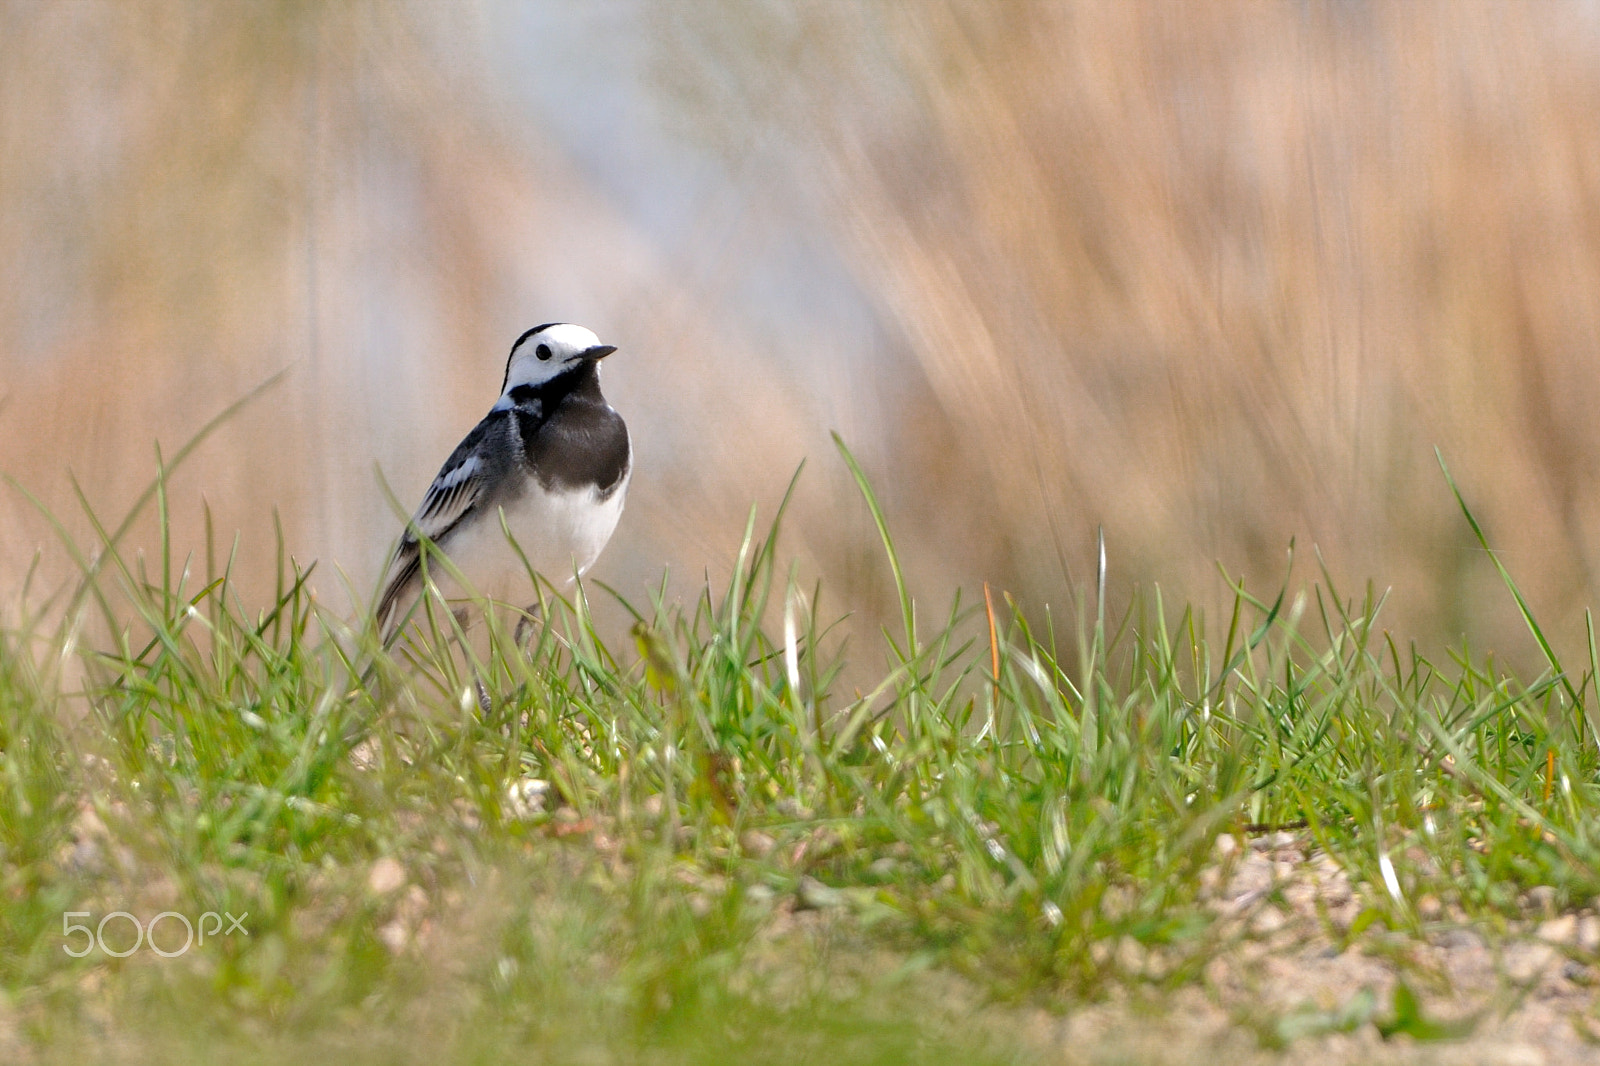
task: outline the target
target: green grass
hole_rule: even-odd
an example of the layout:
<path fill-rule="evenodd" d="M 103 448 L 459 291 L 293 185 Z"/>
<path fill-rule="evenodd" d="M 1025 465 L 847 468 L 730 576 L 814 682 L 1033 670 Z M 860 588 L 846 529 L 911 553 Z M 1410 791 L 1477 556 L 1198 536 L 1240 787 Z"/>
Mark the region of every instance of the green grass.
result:
<path fill-rule="evenodd" d="M 1213 906 L 1220 838 L 1288 828 L 1334 858 L 1358 886 L 1359 916 L 1325 925 L 1339 943 L 1403 944 L 1464 920 L 1494 935 L 1524 918 L 1530 887 L 1551 886 L 1558 909 L 1600 892 L 1596 655 L 1565 671 L 1527 613 L 1550 669 L 1524 682 L 1462 651 L 1437 664 L 1383 631 L 1373 590 L 1348 599 L 1327 578 L 1259 600 L 1242 587 L 1220 632 L 1149 593 L 1125 617 L 1028 615 L 1005 596 L 929 616 L 904 583 L 881 512 L 847 452 L 884 540 L 902 608 L 897 630 L 852 638 L 852 677 L 872 673 L 872 686 L 843 691 L 844 645 L 782 557 L 776 518 L 763 536 L 753 515 L 729 584 L 682 605 L 652 595 L 627 634 L 598 633 L 583 596 L 619 596 L 592 584 L 572 605 L 555 600 L 528 654 L 495 626 L 477 663 L 444 638 L 398 663 L 360 626 L 312 601 L 304 572 L 284 557 L 273 598 L 243 603 L 215 546 L 185 562 L 164 542 L 157 574 L 120 550 L 129 521 L 73 552 L 83 580 L 0 634 L 0 1056 L 52 1060 L 268 1060 L 334 1053 L 360 1061 L 406 1061 L 793 1062 L 1018 1061 L 1035 1053 L 1006 1032 L 1013 1003 L 1063 1009 L 1116 992 L 1154 997 L 1201 980 L 1207 964 L 1247 935 Z M 243 914 L 248 935 L 217 936 L 178 957 L 67 955 L 63 913 L 124 911 L 146 922 L 158 912 Z M 1409 991 L 1395 994 L 1394 1027 L 1419 1013 Z M 472 679 L 489 678 L 493 709 L 479 712 Z M 132 927 L 117 918 L 105 938 L 125 947 Z M 1371 1009 L 1306 1030 L 1365 1024 Z M 182 938 L 170 919 L 159 942 L 172 951 Z M 164 481 L 147 494 L 165 521 Z"/>

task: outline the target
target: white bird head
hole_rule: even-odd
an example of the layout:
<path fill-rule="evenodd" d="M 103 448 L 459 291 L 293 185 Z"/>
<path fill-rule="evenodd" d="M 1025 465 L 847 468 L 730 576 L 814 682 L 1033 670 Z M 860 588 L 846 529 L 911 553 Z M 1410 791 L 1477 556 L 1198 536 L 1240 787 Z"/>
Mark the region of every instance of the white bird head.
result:
<path fill-rule="evenodd" d="M 583 362 L 594 362 L 616 351 L 615 347 L 601 344 L 596 334 L 584 327 L 568 323 L 546 323 L 529 330 L 520 336 L 511 348 L 501 395 L 508 394 L 512 389 L 525 385 L 538 386 Z"/>

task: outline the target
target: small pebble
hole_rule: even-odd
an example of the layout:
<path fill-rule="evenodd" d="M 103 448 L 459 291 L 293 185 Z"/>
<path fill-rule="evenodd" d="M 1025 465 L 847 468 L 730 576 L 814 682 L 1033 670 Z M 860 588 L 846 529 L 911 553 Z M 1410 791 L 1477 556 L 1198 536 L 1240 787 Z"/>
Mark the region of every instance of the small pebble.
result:
<path fill-rule="evenodd" d="M 1466 928 L 1457 928 L 1448 930 L 1440 935 L 1437 940 L 1439 946 L 1447 950 L 1465 950 L 1478 949 L 1486 946 L 1483 938 L 1476 931 Z"/>
<path fill-rule="evenodd" d="M 1250 925 L 1252 932 L 1258 935 L 1269 935 L 1277 931 L 1287 924 L 1287 918 L 1277 907 L 1267 906 L 1258 911 L 1251 920 Z"/>
<path fill-rule="evenodd" d="M 1523 897 L 1523 902 L 1528 909 L 1542 912 L 1547 915 L 1553 915 L 1556 897 L 1556 891 L 1553 886 L 1541 885 L 1528 890 Z"/>
<path fill-rule="evenodd" d="M 1513 1044 L 1484 1050 L 1482 1061 L 1486 1066 L 1546 1066 L 1546 1056 L 1538 1049 L 1529 1045 Z"/>
<path fill-rule="evenodd" d="M 1542 922 L 1538 928 L 1537 935 L 1539 939 L 1548 943 L 1566 944 L 1575 940 L 1578 924 L 1577 916 L 1571 914 L 1567 914 Z"/>
<path fill-rule="evenodd" d="M 823 909 L 840 906 L 845 902 L 845 897 L 839 890 L 826 885 L 814 877 L 806 876 L 801 879 L 797 892 L 797 901 L 803 907 L 810 909 Z"/>
<path fill-rule="evenodd" d="M 369 872 L 367 880 L 367 887 L 370 893 L 381 896 L 386 895 L 402 887 L 406 882 L 406 872 L 401 863 L 392 857 L 386 856 L 376 860 Z"/>
<path fill-rule="evenodd" d="M 741 833 L 739 837 L 740 844 L 745 853 L 755 858 L 764 858 L 774 850 L 776 843 L 773 837 L 759 830 L 749 829 Z"/>

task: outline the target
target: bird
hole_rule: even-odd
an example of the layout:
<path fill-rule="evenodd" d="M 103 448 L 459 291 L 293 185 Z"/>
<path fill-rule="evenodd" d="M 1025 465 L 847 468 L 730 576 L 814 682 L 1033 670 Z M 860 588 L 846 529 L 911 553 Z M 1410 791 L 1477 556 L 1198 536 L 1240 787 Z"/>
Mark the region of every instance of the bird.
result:
<path fill-rule="evenodd" d="M 394 641 L 423 588 L 425 540 L 445 554 L 467 588 L 430 553 L 425 571 L 454 611 L 469 594 L 498 603 L 520 603 L 519 594 L 531 588 L 529 568 L 561 587 L 592 566 L 618 525 L 632 472 L 632 444 L 624 419 L 607 403 L 600 388 L 599 363 L 617 350 L 588 329 L 571 323 L 545 323 L 522 332 L 511 347 L 499 399 L 451 453 L 432 482 L 390 556 L 374 618 L 386 643 Z"/>

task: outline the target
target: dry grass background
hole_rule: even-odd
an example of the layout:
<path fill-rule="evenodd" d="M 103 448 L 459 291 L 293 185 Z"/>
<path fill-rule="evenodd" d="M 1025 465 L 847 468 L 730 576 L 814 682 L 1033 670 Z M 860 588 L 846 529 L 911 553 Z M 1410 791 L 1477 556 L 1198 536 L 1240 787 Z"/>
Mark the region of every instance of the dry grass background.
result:
<path fill-rule="evenodd" d="M 1537 608 L 1561 632 L 1591 598 L 1599 534 L 1600 390 L 1600 17 L 1586 4 L 715 3 L 638 6 L 656 41 L 658 103 L 743 185 L 746 233 L 718 250 L 720 278 L 683 266 L 699 253 L 650 241 L 582 174 L 483 83 L 474 54 L 485 11 L 369 3 L 217 5 L 148 0 L 133 5 L 0 3 L 0 467 L 65 510 L 67 468 L 110 511 L 152 470 L 152 439 L 172 445 L 268 373 L 288 365 L 288 378 L 213 441 L 179 480 L 180 543 L 197 541 L 202 494 L 223 530 L 244 529 L 246 573 L 264 574 L 275 506 L 295 554 L 342 563 L 365 589 L 396 526 L 371 471 L 378 462 L 408 505 L 490 399 L 505 343 L 530 321 L 571 317 L 623 346 L 607 387 L 634 427 L 641 458 L 627 519 L 596 574 L 632 592 L 668 561 L 691 577 L 726 564 L 749 502 L 770 506 L 801 456 L 812 458 L 791 541 L 844 605 L 883 595 L 868 529 L 825 440 L 833 424 L 859 445 L 924 592 L 988 580 L 1041 604 L 1089 581 L 1093 527 L 1104 523 L 1117 586 L 1154 581 L 1203 605 L 1216 601 L 1216 560 L 1262 587 L 1281 573 L 1286 544 L 1318 545 L 1350 592 L 1366 577 L 1395 588 L 1393 628 L 1444 643 L 1464 632 L 1516 655 L 1526 642 L 1452 506 L 1431 450 L 1440 445 Z M 823 319 L 803 328 L 733 294 L 746 249 L 799 231 L 845 264 L 877 323 L 869 351 Z M 43 533 L 14 492 L 0 502 L 0 576 L 14 586 Z"/>

